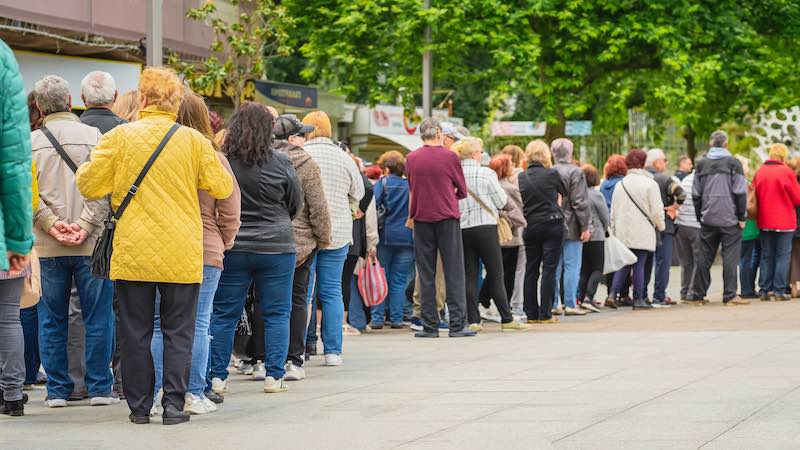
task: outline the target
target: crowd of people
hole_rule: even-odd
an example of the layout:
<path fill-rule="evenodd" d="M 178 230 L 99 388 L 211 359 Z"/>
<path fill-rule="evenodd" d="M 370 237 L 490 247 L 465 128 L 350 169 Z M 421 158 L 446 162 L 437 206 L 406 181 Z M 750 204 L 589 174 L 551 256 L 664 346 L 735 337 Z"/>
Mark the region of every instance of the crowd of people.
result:
<path fill-rule="evenodd" d="M 128 401 L 131 422 L 142 425 L 158 414 L 165 425 L 186 422 L 192 414 L 213 413 L 223 401 L 231 374 L 242 374 L 263 382 L 264 393 L 287 392 L 288 382 L 306 379 L 304 362 L 317 353 L 319 335 L 326 367 L 343 365 L 343 336 L 409 327 L 417 338 L 471 337 L 482 331 L 486 320 L 499 322 L 501 331 L 522 332 L 540 324 L 558 324 L 560 315 L 578 316 L 628 306 L 638 310 L 667 307 L 675 303 L 666 293 L 675 242 L 681 267 L 681 300 L 704 305 L 712 263 L 721 244 L 725 305 L 744 305 L 751 298 L 790 299 L 789 273 L 800 272 L 797 221 L 800 192 L 797 172 L 785 163 L 789 150 L 779 143 L 749 183 L 747 166 L 727 151 L 727 134 L 717 130 L 694 172 L 691 159 L 682 158 L 674 176 L 668 176 L 664 151 L 633 149 L 625 155 L 611 155 L 603 170 L 575 161 L 570 139 L 534 140 L 523 149 L 512 144 L 486 161 L 484 142 L 462 127 L 428 117 L 418 126 L 423 146 L 407 155 L 391 150 L 369 165 L 333 138 L 330 119 L 320 110 L 299 118 L 250 101 L 239 104 L 226 124 L 168 68 L 148 67 L 141 74 L 137 91 L 119 95 L 113 78 L 103 71 L 86 74 L 79 91 L 87 110 L 76 116 L 68 83 L 56 74 L 42 77 L 26 97 L 12 52 L 0 42 L 0 64 L 3 68 L 0 201 L 6 253 L 0 271 L 0 414 L 23 416 L 27 385 L 46 384 L 46 407 L 60 408 L 87 397 L 93 407 Z M 386 301 L 367 307 L 358 288 L 363 267 L 378 261 L 386 270 Z M 606 270 L 605 243 L 612 235 L 635 255 L 635 262 L 615 271 Z M 114 238 L 108 275 L 98 273 L 98 241 Z M 243 336 L 250 337 L 245 352 L 236 345 Z M 755 292 L 755 275 L 760 269 L 759 292 Z"/>

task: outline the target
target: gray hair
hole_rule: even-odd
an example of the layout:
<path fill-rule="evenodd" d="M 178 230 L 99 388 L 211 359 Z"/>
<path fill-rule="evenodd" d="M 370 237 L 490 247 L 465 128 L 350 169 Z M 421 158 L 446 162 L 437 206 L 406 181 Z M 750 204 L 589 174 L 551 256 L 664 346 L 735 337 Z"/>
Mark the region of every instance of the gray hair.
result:
<path fill-rule="evenodd" d="M 114 102 L 116 91 L 116 86 L 114 78 L 108 73 L 103 71 L 93 71 L 86 75 L 81 82 L 81 93 L 87 107 L 93 106 L 108 105 Z"/>
<path fill-rule="evenodd" d="M 435 139 L 437 135 L 442 129 L 440 121 L 436 119 L 431 117 L 423 120 L 419 127 L 420 131 L 421 138 L 423 141 L 427 141 Z"/>
<path fill-rule="evenodd" d="M 39 108 L 44 115 L 48 115 L 52 113 L 70 111 L 70 94 L 69 83 L 64 79 L 56 75 L 47 75 L 35 83 L 34 88 L 34 98 Z"/>
<path fill-rule="evenodd" d="M 456 126 L 455 128 L 457 132 L 461 134 L 462 136 L 467 137 L 471 136 L 471 134 L 470 130 L 463 126 Z"/>
<path fill-rule="evenodd" d="M 562 161 L 571 161 L 573 153 L 574 146 L 572 142 L 568 139 L 564 138 L 559 138 L 551 142 L 550 148 L 554 157 L 557 162 Z"/>
<path fill-rule="evenodd" d="M 728 137 L 727 133 L 721 130 L 717 130 L 711 134 L 710 145 L 712 147 L 723 147 L 727 146 L 728 142 Z"/>

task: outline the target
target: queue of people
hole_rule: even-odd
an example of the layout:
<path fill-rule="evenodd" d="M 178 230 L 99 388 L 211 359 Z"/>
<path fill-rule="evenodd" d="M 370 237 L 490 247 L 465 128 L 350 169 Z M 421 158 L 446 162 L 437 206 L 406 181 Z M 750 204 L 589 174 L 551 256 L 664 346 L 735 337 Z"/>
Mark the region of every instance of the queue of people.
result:
<path fill-rule="evenodd" d="M 329 117 L 317 110 L 301 119 L 249 101 L 238 106 L 223 130 L 201 97 L 191 91 L 170 68 L 150 67 L 142 71 L 137 92 L 120 95 L 110 74 L 92 71 L 80 87 L 86 109 L 80 117 L 72 112 L 69 83 L 55 74 L 38 80 L 27 100 L 11 51 L 0 42 L 0 63 L 12 76 L 4 78 L 3 145 L 1 201 L 7 258 L 0 260 L 0 414 L 24 415 L 25 386 L 45 380 L 47 408 L 62 408 L 81 398 L 98 407 L 127 402 L 133 424 L 145 424 L 158 415 L 166 425 L 187 422 L 192 414 L 213 413 L 225 399 L 232 374 L 243 374 L 262 383 L 265 394 L 287 392 L 290 383 L 306 379 L 305 361 L 317 354 L 320 336 L 325 367 L 344 365 L 343 336 L 410 327 L 416 338 L 473 337 L 483 331 L 486 319 L 499 321 L 502 332 L 520 332 L 558 323 L 560 315 L 579 316 L 627 306 L 639 311 L 675 304 L 666 294 L 674 239 L 681 264 L 681 300 L 703 305 L 717 248 L 722 245 L 724 304 L 744 305 L 749 297 L 784 300 L 790 296 L 790 261 L 795 246 L 800 190 L 797 173 L 786 165 L 787 147 L 776 144 L 749 184 L 745 167 L 727 151 L 727 137 L 721 130 L 711 135 L 711 148 L 692 173 L 692 160 L 681 159 L 681 177 L 668 177 L 666 155 L 657 149 L 610 156 L 601 176 L 596 166 L 575 162 L 570 139 L 533 140 L 524 149 L 510 145 L 484 165 L 484 142 L 465 129 L 429 117 L 419 125 L 423 146 L 407 155 L 389 151 L 369 167 L 334 138 Z M 386 300 L 369 306 L 361 299 L 362 269 L 377 262 L 386 270 Z M 605 270 L 605 245 L 612 234 L 636 259 L 618 270 Z M 20 310 L 20 297 L 39 298 L 38 305 Z M 105 239 L 114 239 L 110 255 L 97 255 Z M 236 339 L 248 335 L 250 348 L 242 353 Z M 652 276 L 655 288 L 651 297 L 646 290 Z M 760 270 L 758 294 L 754 288 L 756 270 Z M 737 268 L 743 291 L 737 292 Z M 107 256 L 107 274 L 100 267 Z"/>

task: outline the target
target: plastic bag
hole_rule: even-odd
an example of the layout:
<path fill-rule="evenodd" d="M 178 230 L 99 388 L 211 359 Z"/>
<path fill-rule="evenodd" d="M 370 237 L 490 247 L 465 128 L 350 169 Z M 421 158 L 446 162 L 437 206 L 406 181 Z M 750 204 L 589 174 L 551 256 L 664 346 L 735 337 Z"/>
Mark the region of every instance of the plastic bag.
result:
<path fill-rule="evenodd" d="M 382 303 L 388 294 L 388 284 L 386 279 L 385 272 L 377 258 L 369 256 L 366 262 L 357 274 L 358 278 L 358 288 L 364 303 L 368 307 L 376 306 Z"/>
<path fill-rule="evenodd" d="M 630 250 L 617 238 L 612 234 L 609 235 L 604 242 L 604 268 L 603 273 L 608 274 L 619 270 L 629 265 L 636 263 L 638 259 L 634 253 Z"/>

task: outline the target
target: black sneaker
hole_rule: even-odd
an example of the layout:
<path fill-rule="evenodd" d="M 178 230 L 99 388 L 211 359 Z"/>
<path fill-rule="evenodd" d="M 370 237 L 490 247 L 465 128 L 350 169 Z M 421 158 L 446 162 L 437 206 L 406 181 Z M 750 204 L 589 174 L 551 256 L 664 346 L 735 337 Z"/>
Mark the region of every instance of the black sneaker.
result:
<path fill-rule="evenodd" d="M 383 329 L 384 325 L 383 323 L 377 324 L 379 323 L 372 323 L 372 322 L 368 325 L 374 330 L 379 330 Z"/>
<path fill-rule="evenodd" d="M 316 343 L 310 343 L 306 345 L 305 352 L 306 355 L 317 355 L 317 348 Z"/>
<path fill-rule="evenodd" d="M 403 323 L 392 323 L 390 327 L 392 328 L 390 329 L 403 329 L 404 327 Z"/>
<path fill-rule="evenodd" d="M 220 404 L 224 402 L 224 396 L 217 394 L 212 391 L 207 391 L 204 395 L 211 401 L 216 404 Z"/>
<path fill-rule="evenodd" d="M 186 412 L 177 410 L 173 405 L 166 406 L 162 415 L 162 423 L 165 425 L 174 425 L 190 421 L 190 415 Z"/>
<path fill-rule="evenodd" d="M 452 331 L 452 329 L 449 333 L 449 337 L 453 338 L 464 337 L 473 337 L 477 335 L 477 332 L 471 330 L 466 327 L 465 327 L 458 331 Z"/>
<path fill-rule="evenodd" d="M 142 416 L 138 416 L 134 415 L 134 413 L 129 414 L 129 419 L 132 423 L 137 424 L 149 424 L 150 422 L 150 418 L 148 415 Z"/>
<path fill-rule="evenodd" d="M 415 338 L 438 338 L 439 336 L 438 330 L 437 332 L 433 332 L 423 331 L 425 330 L 417 332 L 414 335 Z"/>
<path fill-rule="evenodd" d="M 653 305 L 649 303 L 646 300 L 642 299 L 638 299 L 640 300 L 635 300 L 632 306 L 634 310 L 648 310 L 653 309 Z"/>
<path fill-rule="evenodd" d="M 24 416 L 24 405 L 23 400 L 16 400 L 14 401 L 4 401 L 0 406 L 0 414 L 12 416 Z"/>

